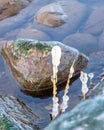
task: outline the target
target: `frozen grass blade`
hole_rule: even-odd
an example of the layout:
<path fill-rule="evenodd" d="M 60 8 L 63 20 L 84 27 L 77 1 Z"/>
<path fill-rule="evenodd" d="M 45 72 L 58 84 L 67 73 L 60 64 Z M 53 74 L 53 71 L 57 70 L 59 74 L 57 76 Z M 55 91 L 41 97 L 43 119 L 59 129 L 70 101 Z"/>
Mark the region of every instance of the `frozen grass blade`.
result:
<path fill-rule="evenodd" d="M 66 111 L 64 110 L 66 110 L 68 106 L 67 103 L 69 99 L 69 97 L 67 95 L 69 88 L 70 80 L 72 77 L 74 72 L 74 68 L 75 60 L 74 60 L 71 66 L 68 77 L 65 89 L 63 97 L 63 99 L 60 109 L 60 114 L 64 112 Z"/>
<path fill-rule="evenodd" d="M 61 53 L 61 48 L 59 46 L 55 46 L 52 48 L 51 55 L 52 53 L 52 57 L 53 71 L 52 81 L 53 83 L 53 100 L 52 115 L 52 120 L 54 120 L 58 114 L 59 113 L 58 110 L 59 112 L 58 108 L 59 106 L 58 102 L 59 100 L 57 96 L 56 97 L 57 93 L 57 86 L 56 85 L 57 81 L 57 77 L 58 67 L 60 63 Z"/>

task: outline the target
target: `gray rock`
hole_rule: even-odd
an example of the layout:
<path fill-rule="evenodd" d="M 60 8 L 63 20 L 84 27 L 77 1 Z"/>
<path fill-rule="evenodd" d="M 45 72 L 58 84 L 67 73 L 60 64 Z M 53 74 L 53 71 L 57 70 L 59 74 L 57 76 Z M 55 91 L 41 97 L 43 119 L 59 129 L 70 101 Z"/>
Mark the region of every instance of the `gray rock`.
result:
<path fill-rule="evenodd" d="M 83 102 L 75 107 L 74 109 L 64 114 L 58 118 L 46 127 L 44 130 L 103 130 L 104 128 L 104 80 L 99 86 L 101 89 L 101 91 L 99 92 L 97 97 L 93 99 L 89 99 L 84 102 Z"/>
<path fill-rule="evenodd" d="M 99 2 L 104 2 L 103 0 L 86 0 L 88 1 L 84 0 L 78 0 L 85 3 L 91 3 L 89 4 Z"/>
<path fill-rule="evenodd" d="M 75 59 L 75 71 L 74 76 L 76 75 L 87 65 L 88 61 L 87 57 L 83 54 L 82 54 L 77 50 L 68 46 L 66 46 L 63 44 L 59 42 L 55 41 L 50 41 L 50 42 L 31 40 L 25 39 L 21 39 L 16 41 L 8 42 L 2 49 L 2 54 L 10 67 L 14 75 L 17 80 L 25 90 L 35 91 L 46 90 L 50 88 L 52 88 L 51 75 L 52 77 L 52 61 L 51 50 L 53 46 L 58 45 L 61 47 L 62 51 L 61 63 L 60 64 L 58 74 L 58 84 L 59 84 L 67 79 L 71 64 L 72 64 Z"/>
<path fill-rule="evenodd" d="M 82 26 L 82 31 L 86 33 L 95 34 L 93 35 L 101 34 L 104 29 L 104 14 L 103 16 L 104 12 L 104 7 L 100 7 L 102 8 L 95 9 L 91 14 L 83 27 Z"/>
<path fill-rule="evenodd" d="M 100 50 L 104 50 L 104 30 L 103 32 L 100 36 L 99 41 L 98 45 L 99 43 L 99 48 Z"/>
<path fill-rule="evenodd" d="M 70 35 L 66 37 L 63 41 L 64 44 L 71 46 L 79 50 L 79 51 L 88 55 L 88 54 L 97 50 L 98 49 L 98 45 L 97 38 L 89 34 L 85 33 L 77 33 Z"/>
<path fill-rule="evenodd" d="M 44 32 L 41 31 L 33 28 L 31 27 L 26 27 L 28 28 L 21 29 L 18 34 L 17 37 L 18 38 L 25 38 L 32 39 L 43 40 L 50 41 L 51 38 Z"/>
<path fill-rule="evenodd" d="M 37 124 L 39 123 L 39 119 L 41 119 L 35 114 L 37 113 L 33 113 L 32 110 L 23 103 L 19 101 L 19 100 L 12 96 L 6 97 L 0 96 L 0 116 L 1 114 L 0 119 L 0 128 L 8 128 L 6 129 L 2 129 L 5 130 L 9 130 L 13 129 L 14 130 L 38 130 L 38 126 Z M 1 123 L 2 120 L 2 125 Z"/>

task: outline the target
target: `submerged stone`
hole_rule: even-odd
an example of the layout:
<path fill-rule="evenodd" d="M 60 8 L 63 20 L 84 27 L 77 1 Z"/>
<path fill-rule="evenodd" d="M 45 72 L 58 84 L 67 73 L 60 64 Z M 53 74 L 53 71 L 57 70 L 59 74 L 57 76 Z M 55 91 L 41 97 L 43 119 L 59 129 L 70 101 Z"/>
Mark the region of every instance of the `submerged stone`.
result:
<path fill-rule="evenodd" d="M 104 16 L 103 15 L 104 11 L 104 7 L 103 7 L 93 10 L 89 17 L 85 23 L 82 28 L 82 32 L 92 34 L 96 36 L 97 35 L 101 34 L 103 32 L 104 28 Z"/>
<path fill-rule="evenodd" d="M 32 0 L 18 0 L 20 1 L 16 0 L 4 0 L 0 1 L 0 20 L 2 20 L 15 15 L 19 13 L 21 9 L 25 8 L 31 1 L 32 3 Z"/>
<path fill-rule="evenodd" d="M 38 23 L 51 27 L 57 27 L 62 25 L 67 22 L 68 17 L 65 13 L 61 6 L 59 4 L 55 3 L 47 5 L 46 6 L 41 8 L 37 13 L 35 18 L 36 18 L 37 23 Z"/>
<path fill-rule="evenodd" d="M 98 48 L 97 38 L 90 34 L 84 33 L 74 33 L 74 34 L 67 36 L 63 41 L 64 44 L 71 46 L 78 49 L 79 51 L 86 54 L 87 55 L 91 53 L 92 52 L 96 51 Z"/>
<path fill-rule="evenodd" d="M 62 51 L 62 55 L 60 64 L 58 70 L 58 80 L 57 84 L 59 84 L 66 80 L 67 79 L 71 64 L 72 64 L 75 59 L 75 71 L 74 76 L 76 75 L 87 65 L 88 61 L 87 57 L 83 54 L 82 54 L 77 50 L 61 43 L 56 41 L 51 41 L 49 42 L 25 39 L 20 39 L 15 41 L 9 42 L 2 48 L 2 54 L 5 59 L 10 67 L 14 75 L 17 80 L 25 90 L 35 91 L 46 90 L 52 88 L 52 83 L 51 79 L 52 73 L 52 61 L 51 50 L 53 46 L 57 45 L 61 47 Z"/>
<path fill-rule="evenodd" d="M 47 26 L 53 28 L 51 27 L 56 27 L 56 29 L 60 28 L 59 31 L 59 35 L 61 31 L 65 33 L 66 33 L 67 30 L 69 35 L 69 32 L 75 32 L 75 28 L 76 30 L 79 26 L 81 22 L 84 18 L 86 15 L 86 6 L 78 1 L 74 0 L 66 1 L 68 0 L 60 0 L 62 1 L 53 2 L 55 3 L 48 4 L 42 7 L 36 14 L 35 19 L 37 23 Z M 63 31 L 61 30 L 65 30 L 65 32 Z M 61 29 L 60 27 L 61 25 Z"/>

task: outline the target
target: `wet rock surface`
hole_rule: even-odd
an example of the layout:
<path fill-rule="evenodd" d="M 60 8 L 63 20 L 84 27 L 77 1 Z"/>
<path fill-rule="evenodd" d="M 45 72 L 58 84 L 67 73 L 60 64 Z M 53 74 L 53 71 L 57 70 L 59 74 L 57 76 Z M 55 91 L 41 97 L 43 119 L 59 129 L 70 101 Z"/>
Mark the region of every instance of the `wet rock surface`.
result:
<path fill-rule="evenodd" d="M 10 121 L 5 117 L 1 115 L 0 118 L 0 130 L 12 130 L 10 129 L 15 130 L 21 130 L 19 128 Z"/>
<path fill-rule="evenodd" d="M 52 61 L 51 50 L 53 46 L 58 45 L 61 47 L 62 51 L 62 56 L 61 61 L 58 72 L 58 84 L 64 81 L 67 79 L 71 64 L 72 64 L 75 59 L 75 71 L 74 76 L 76 75 L 87 65 L 88 61 L 87 57 L 79 52 L 79 51 L 75 49 L 65 45 L 59 42 L 55 41 L 46 42 L 42 41 L 37 41 L 22 39 L 20 39 L 12 42 L 9 42 L 4 46 L 2 50 L 2 54 L 7 62 L 11 68 L 13 73 L 17 80 L 22 86 L 24 88 L 28 90 L 34 91 L 38 91 L 47 89 L 52 88 L 52 83 L 51 79 L 52 73 Z"/>
<path fill-rule="evenodd" d="M 57 27 L 62 25 L 66 23 L 67 24 L 69 25 L 69 29 L 71 26 L 71 29 L 74 24 L 75 27 L 74 28 L 78 26 L 83 19 L 85 14 L 86 14 L 86 7 L 82 4 L 77 1 L 73 0 L 75 1 L 70 0 L 72 1 L 62 1 L 54 3 L 47 5 L 40 9 L 38 13 L 36 14 L 35 18 L 37 22 L 50 27 Z"/>
<path fill-rule="evenodd" d="M 51 27 L 57 27 L 62 25 L 67 22 L 68 17 L 65 13 L 61 6 L 58 4 L 50 4 L 40 9 L 38 13 L 37 11 L 36 17 L 35 17 L 37 22 L 44 25 Z"/>
<path fill-rule="evenodd" d="M 12 96 L 5 97 L 1 96 L 0 99 L 0 115 L 1 113 L 0 120 L 0 128 L 4 130 L 8 130 L 6 129 L 11 130 L 11 129 L 16 130 L 38 130 L 39 128 L 40 127 L 36 125 L 39 123 L 39 119 L 40 119 L 34 112 L 22 102 L 19 101 L 19 100 Z"/>
<path fill-rule="evenodd" d="M 18 0 L 20 1 L 16 0 L 2 0 L 4 1 L 0 1 L 0 20 L 2 20 L 8 17 L 13 16 L 17 14 L 18 14 L 19 11 L 27 6 L 32 0 Z"/>
<path fill-rule="evenodd" d="M 97 90 L 97 95 L 99 96 L 97 96 L 93 99 L 88 99 L 87 101 L 83 102 L 75 107 L 73 110 L 69 111 L 61 116 L 50 124 L 49 126 L 44 129 L 45 130 L 51 130 L 55 129 L 60 130 L 69 130 L 67 129 L 76 130 L 92 130 L 92 129 L 96 130 L 100 130 L 104 129 L 104 108 L 103 110 L 104 106 L 104 81 L 102 81 L 98 86 L 99 89 Z M 100 91 L 98 91 L 99 90 L 100 88 Z"/>

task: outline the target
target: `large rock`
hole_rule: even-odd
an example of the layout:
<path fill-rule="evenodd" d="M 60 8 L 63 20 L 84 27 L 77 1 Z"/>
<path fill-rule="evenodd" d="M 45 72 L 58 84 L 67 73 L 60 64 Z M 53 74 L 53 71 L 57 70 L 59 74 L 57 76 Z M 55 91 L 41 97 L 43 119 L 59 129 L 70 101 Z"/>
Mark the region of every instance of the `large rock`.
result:
<path fill-rule="evenodd" d="M 16 98 L 12 96 L 6 97 L 0 96 L 0 130 L 38 130 L 39 128 L 38 124 L 40 119 L 32 110 L 17 99 Z"/>
<path fill-rule="evenodd" d="M 83 102 L 75 107 L 74 109 L 64 114 L 54 121 L 46 128 L 43 130 L 103 130 L 104 128 L 104 81 L 97 87 L 100 87 L 100 92 L 99 94 L 97 90 L 97 92 L 99 96 L 95 97 L 97 98 L 86 100 L 88 101 Z"/>
<path fill-rule="evenodd" d="M 66 37 L 63 41 L 64 44 L 71 46 L 79 50 L 79 51 L 88 55 L 88 54 L 97 50 L 98 49 L 98 45 L 97 38 L 92 35 L 85 33 L 77 33 L 70 35 Z"/>
<path fill-rule="evenodd" d="M 19 11 L 28 5 L 32 0 L 18 0 L 20 1 L 16 0 L 1 0 L 0 3 L 0 20 L 2 20 L 8 17 L 16 15 Z"/>
<path fill-rule="evenodd" d="M 71 64 L 72 64 L 75 59 L 75 71 L 74 76 L 80 72 L 87 64 L 88 60 L 86 56 L 82 54 L 77 50 L 68 46 L 66 46 L 63 44 L 59 42 L 55 41 L 46 42 L 44 41 L 37 41 L 20 39 L 15 41 L 9 42 L 2 48 L 2 54 L 11 68 L 13 73 L 17 80 L 21 85 L 24 89 L 34 91 L 45 90 L 51 88 L 52 88 L 51 75 L 52 77 L 52 61 L 51 50 L 53 46 L 58 45 L 61 47 L 62 51 L 62 55 L 61 62 L 59 67 L 58 76 L 58 84 L 59 84 L 67 79 Z"/>
<path fill-rule="evenodd" d="M 85 24 L 83 25 L 82 30 L 83 32 L 92 34 L 96 35 L 101 34 L 104 29 L 104 14 L 103 16 L 104 12 L 104 7 L 100 7 L 102 8 L 95 9 L 91 14 Z"/>

